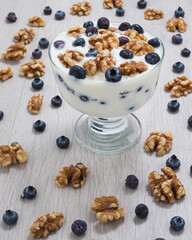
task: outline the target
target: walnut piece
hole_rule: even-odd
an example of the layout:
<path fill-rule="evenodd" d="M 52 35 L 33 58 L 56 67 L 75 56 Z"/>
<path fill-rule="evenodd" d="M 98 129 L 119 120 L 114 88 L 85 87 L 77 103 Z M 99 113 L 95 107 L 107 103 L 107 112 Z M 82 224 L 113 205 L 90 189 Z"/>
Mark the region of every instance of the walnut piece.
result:
<path fill-rule="evenodd" d="M 123 0 L 113 0 L 114 6 L 118 8 L 123 7 Z"/>
<path fill-rule="evenodd" d="M 38 114 L 40 110 L 43 100 L 44 96 L 40 96 L 40 94 L 36 94 L 32 96 L 30 101 L 28 103 L 27 107 L 29 111 L 33 114 Z"/>
<path fill-rule="evenodd" d="M 124 31 L 124 35 L 129 37 L 131 39 L 141 40 L 146 42 L 147 40 L 147 39 L 144 34 L 139 34 L 136 30 L 132 30 L 128 29 L 125 33 Z"/>
<path fill-rule="evenodd" d="M 172 17 L 173 18 L 171 18 L 167 21 L 166 26 L 167 30 L 170 31 L 175 32 L 177 30 L 180 32 L 185 32 L 187 29 L 187 24 L 182 17 L 180 17 L 176 19 Z"/>
<path fill-rule="evenodd" d="M 45 22 L 44 19 L 41 18 L 37 16 L 35 16 L 33 17 L 28 19 L 29 25 L 33 27 L 44 27 L 45 26 Z"/>
<path fill-rule="evenodd" d="M 144 13 L 146 21 L 147 20 L 157 20 L 161 18 L 163 18 L 164 15 L 163 12 L 155 9 L 146 9 Z"/>
<path fill-rule="evenodd" d="M 124 208 L 118 209 L 119 205 L 119 202 L 117 198 L 113 196 L 102 196 L 92 201 L 91 205 L 91 209 L 97 212 L 96 216 L 99 221 L 105 223 L 108 221 L 110 221 L 118 219 L 126 214 L 126 212 Z"/>
<path fill-rule="evenodd" d="M 44 75 L 45 71 L 44 72 L 45 65 L 43 61 L 39 60 L 32 60 L 34 61 L 24 63 L 21 65 L 20 72 L 22 76 L 27 76 L 28 78 L 39 77 Z"/>
<path fill-rule="evenodd" d="M 145 55 L 150 52 L 154 52 L 154 48 L 152 46 L 145 42 L 140 40 L 134 39 L 132 39 L 132 40 L 125 44 L 123 47 L 125 49 L 131 50 L 135 55 L 140 56 Z"/>
<path fill-rule="evenodd" d="M 108 52 L 110 51 L 106 49 L 106 50 L 101 51 L 96 57 L 95 61 L 97 66 L 97 69 L 103 71 L 101 72 L 105 72 L 108 68 L 115 66 L 115 62 L 110 52 Z"/>
<path fill-rule="evenodd" d="M 66 68 L 70 68 L 71 66 L 75 65 L 75 61 L 74 61 L 75 59 L 78 63 L 79 62 L 84 58 L 84 56 L 81 52 L 72 50 L 68 50 L 63 54 L 59 54 L 58 57 L 59 59 L 63 64 Z"/>
<path fill-rule="evenodd" d="M 27 49 L 23 44 L 17 43 L 15 44 L 10 46 L 6 49 L 6 53 L 4 53 L 2 54 L 2 58 L 6 59 L 15 60 L 19 60 L 24 54 L 27 50 Z"/>
<path fill-rule="evenodd" d="M 171 204 L 175 202 L 175 199 L 180 199 L 186 195 L 186 192 L 184 187 L 179 180 L 176 175 L 171 168 L 167 167 L 165 167 L 160 170 L 165 174 L 160 175 L 158 172 L 154 171 L 151 172 L 148 177 L 148 182 L 151 189 L 156 197 L 156 200 L 166 202 Z"/>
<path fill-rule="evenodd" d="M 113 8 L 114 7 L 113 2 L 113 0 L 103 0 L 103 7 L 107 9 Z"/>
<path fill-rule="evenodd" d="M 131 62 L 127 62 L 120 64 L 119 68 L 121 71 L 123 75 L 127 75 L 129 76 L 133 74 L 141 73 L 147 70 L 148 69 L 147 65 L 143 62 L 141 61 L 137 62 L 133 60 Z"/>
<path fill-rule="evenodd" d="M 22 149 L 21 145 L 17 142 L 13 142 L 12 144 L 11 142 L 10 148 L 8 145 L 4 145 L 0 146 L 0 164 L 5 167 L 9 166 L 13 164 L 19 163 L 23 163 L 27 161 L 28 156 L 26 152 Z"/>
<path fill-rule="evenodd" d="M 79 26 L 76 26 L 69 28 L 67 32 L 67 34 L 72 36 L 75 37 L 80 37 L 82 33 L 86 32 L 85 31 L 85 28 Z"/>
<path fill-rule="evenodd" d="M 85 15 L 89 15 L 91 10 L 91 6 L 89 2 L 85 1 L 84 2 L 74 3 L 71 9 L 70 10 L 73 15 L 78 15 L 80 16 Z"/>
<path fill-rule="evenodd" d="M 2 69 L 0 71 L 0 80 L 5 81 L 12 77 L 13 77 L 13 73 L 11 69 L 11 67 L 6 67 L 8 68 Z"/>
<path fill-rule="evenodd" d="M 60 212 L 54 212 L 50 214 L 49 213 L 45 214 L 40 217 L 34 222 L 30 228 L 29 233 L 32 237 L 37 238 L 48 237 L 48 236 L 52 231 L 56 231 L 63 225 L 64 217 L 62 213 Z"/>
<path fill-rule="evenodd" d="M 156 151 L 156 155 L 159 156 L 161 156 L 168 152 L 171 149 L 173 140 L 173 136 L 171 132 L 167 131 L 163 133 L 162 133 L 158 131 L 154 131 L 152 132 L 151 132 L 149 137 L 146 140 L 144 144 L 145 151 L 147 152 L 151 152 Z"/>
<path fill-rule="evenodd" d="M 25 45 L 29 44 L 32 40 L 34 38 L 35 34 L 34 30 L 32 29 L 22 28 L 24 29 L 20 29 L 14 36 L 14 41 L 16 42 L 20 42 L 24 44 Z"/>
<path fill-rule="evenodd" d="M 96 74 L 97 70 L 97 65 L 95 61 L 91 59 L 89 60 L 83 64 L 83 68 L 85 69 L 87 75 L 92 76 Z"/>
<path fill-rule="evenodd" d="M 86 177 L 86 176 L 88 172 L 88 168 L 85 167 L 84 164 L 80 163 L 77 163 L 76 166 L 72 165 L 68 167 L 65 167 L 61 168 L 58 174 L 55 179 L 55 183 L 60 187 L 65 187 L 71 180 L 71 186 L 74 188 L 79 188 L 84 184 Z"/>
<path fill-rule="evenodd" d="M 178 77 L 171 81 L 170 81 L 164 85 L 164 87 L 166 90 L 170 90 L 172 95 L 177 96 L 175 97 L 185 96 L 192 91 L 192 81 L 191 81 L 185 76 L 180 76 L 182 77 Z"/>

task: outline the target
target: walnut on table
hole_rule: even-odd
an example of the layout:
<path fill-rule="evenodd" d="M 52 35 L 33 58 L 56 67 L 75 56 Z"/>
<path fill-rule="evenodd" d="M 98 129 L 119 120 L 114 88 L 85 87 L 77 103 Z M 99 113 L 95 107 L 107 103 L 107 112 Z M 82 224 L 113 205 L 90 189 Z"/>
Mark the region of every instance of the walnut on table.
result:
<path fill-rule="evenodd" d="M 113 0 L 114 6 L 118 8 L 123 7 L 123 0 Z"/>
<path fill-rule="evenodd" d="M 40 238 L 44 237 L 44 238 L 49 236 L 49 235 L 52 231 L 56 231 L 63 225 L 64 217 L 62 213 L 60 212 L 54 212 L 50 214 L 48 213 L 41 216 L 34 222 L 30 228 L 29 232 L 30 236 L 34 237 L 35 238 Z"/>
<path fill-rule="evenodd" d="M 157 20 L 161 18 L 163 18 L 164 15 L 163 12 L 155 9 L 146 9 L 144 13 L 146 21 L 147 20 Z"/>
<path fill-rule="evenodd" d="M 44 67 L 45 69 L 45 65 L 43 61 L 39 60 L 32 60 L 34 61 L 24 63 L 21 65 L 20 72 L 22 76 L 27 76 L 29 78 L 38 77 L 43 76 L 45 72 Z"/>
<path fill-rule="evenodd" d="M 150 52 L 154 52 L 154 48 L 150 45 L 144 41 L 139 40 L 135 39 L 133 39 L 127 43 L 122 47 L 125 49 L 127 49 L 133 52 L 135 55 L 140 56 L 145 55 Z"/>
<path fill-rule="evenodd" d="M 180 17 L 176 19 L 172 17 L 173 18 L 171 18 L 167 21 L 166 26 L 167 30 L 170 31 L 175 32 L 177 30 L 180 32 L 185 32 L 187 29 L 187 24 L 182 17 Z"/>
<path fill-rule="evenodd" d="M 30 101 L 28 103 L 27 107 L 29 111 L 33 114 L 38 114 L 40 110 L 43 100 L 44 96 L 40 96 L 40 94 L 36 94 L 32 96 Z"/>
<path fill-rule="evenodd" d="M 33 27 L 44 27 L 45 26 L 45 22 L 44 19 L 41 18 L 37 16 L 35 16 L 33 17 L 28 19 L 29 25 Z"/>
<path fill-rule="evenodd" d="M 79 26 L 75 26 L 70 28 L 69 28 L 67 32 L 67 34 L 73 36 L 73 37 L 77 37 L 77 38 L 81 36 L 81 34 L 85 32 L 85 28 Z"/>
<path fill-rule="evenodd" d="M 151 172 L 148 177 L 148 182 L 151 189 L 156 197 L 157 202 L 158 201 L 161 201 L 173 204 L 173 202 L 174 204 L 176 199 L 180 199 L 184 197 L 186 194 L 185 188 L 184 187 L 179 180 L 176 175 L 171 168 L 167 167 L 165 167 L 160 170 L 165 174 L 161 174 L 161 176 L 158 172 L 154 171 Z"/>
<path fill-rule="evenodd" d="M 173 136 L 171 132 L 169 131 L 165 131 L 167 132 L 162 133 L 158 131 L 155 131 L 151 132 L 149 137 L 146 140 L 144 144 L 144 148 L 146 152 L 151 152 L 156 151 L 156 155 L 159 156 L 161 156 L 168 152 L 171 149 L 173 140 Z"/>
<path fill-rule="evenodd" d="M 139 34 L 138 31 L 131 29 L 133 30 L 129 29 L 125 32 L 124 31 L 124 35 L 129 37 L 131 39 L 141 40 L 146 42 L 147 40 L 147 39 L 144 34 Z"/>
<path fill-rule="evenodd" d="M 103 7 L 107 9 L 113 8 L 114 7 L 113 0 L 103 0 Z"/>
<path fill-rule="evenodd" d="M 99 221 L 105 223 L 109 221 L 115 220 L 120 218 L 124 216 L 126 213 L 125 209 L 124 208 L 118 209 L 119 205 L 119 202 L 117 198 L 113 196 L 104 196 L 94 199 L 91 204 L 91 209 L 97 212 L 96 216 Z"/>
<path fill-rule="evenodd" d="M 71 9 L 70 10 L 73 15 L 78 15 L 80 16 L 85 15 L 89 15 L 91 11 L 91 6 L 89 2 L 85 1 L 84 2 L 74 3 Z"/>
<path fill-rule="evenodd" d="M 22 28 L 24 29 L 20 29 L 14 36 L 14 41 L 16 42 L 20 42 L 24 44 L 25 45 L 29 44 L 32 40 L 34 38 L 35 34 L 34 30 L 32 29 Z"/>
<path fill-rule="evenodd" d="M 137 62 L 133 60 L 131 62 L 127 62 L 120 64 L 119 68 L 121 71 L 123 75 L 127 75 L 129 76 L 133 74 L 141 73 L 147 70 L 148 69 L 147 65 L 143 62 L 141 61 Z"/>
<path fill-rule="evenodd" d="M 9 166 L 13 164 L 19 163 L 23 163 L 27 161 L 28 156 L 26 152 L 22 149 L 21 145 L 17 142 L 13 142 L 12 144 L 11 142 L 10 148 L 8 145 L 4 145 L 0 146 L 0 164 L 5 167 Z"/>
<path fill-rule="evenodd" d="M 10 46 L 6 49 L 6 53 L 4 53 L 2 54 L 2 58 L 7 59 L 14 60 L 18 60 L 23 56 L 26 51 L 27 53 L 27 49 L 23 44 L 17 43 L 15 44 Z"/>
<path fill-rule="evenodd" d="M 2 69 L 0 71 L 0 80 L 5 81 L 12 77 L 13 77 L 13 73 L 11 69 L 11 67 L 6 67 L 8 68 Z"/>
<path fill-rule="evenodd" d="M 66 50 L 64 54 L 59 54 L 58 57 L 59 59 L 66 68 L 70 68 L 71 66 L 75 65 L 75 61 L 79 62 L 84 58 L 84 54 L 81 53 L 81 52 L 73 50 Z"/>
<path fill-rule="evenodd" d="M 86 178 L 87 172 L 88 174 L 88 169 L 85 165 L 81 163 L 77 163 L 76 166 L 72 165 L 68 167 L 65 167 L 61 168 L 58 174 L 55 179 L 55 183 L 60 187 L 65 187 L 70 181 L 73 188 L 80 188 L 84 183 Z"/>
<path fill-rule="evenodd" d="M 101 72 L 105 72 L 108 68 L 115 66 L 116 63 L 111 54 L 109 51 L 109 50 L 106 49 L 106 50 L 101 51 L 96 57 L 95 61 L 97 66 L 97 69 L 103 71 Z"/>

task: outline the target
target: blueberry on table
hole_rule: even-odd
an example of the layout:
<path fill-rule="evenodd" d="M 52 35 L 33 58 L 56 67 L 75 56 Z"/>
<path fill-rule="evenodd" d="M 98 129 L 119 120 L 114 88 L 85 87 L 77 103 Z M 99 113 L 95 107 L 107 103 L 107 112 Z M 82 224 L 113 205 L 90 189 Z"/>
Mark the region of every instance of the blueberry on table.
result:
<path fill-rule="evenodd" d="M 86 21 L 88 22 L 84 22 L 83 27 L 86 28 L 91 27 L 89 26 L 94 26 L 93 22 L 91 21 Z"/>
<path fill-rule="evenodd" d="M 170 169 L 175 170 L 179 168 L 181 163 L 180 164 L 180 160 L 175 156 L 177 155 L 172 155 L 171 157 L 167 159 L 166 164 L 166 166 L 172 168 Z"/>
<path fill-rule="evenodd" d="M 38 120 L 33 124 L 34 131 L 35 130 L 38 132 L 43 132 L 44 131 L 46 127 L 46 123 L 44 121 Z"/>
<path fill-rule="evenodd" d="M 177 100 L 173 100 L 167 103 L 169 104 L 167 106 L 169 111 L 172 112 L 177 112 L 180 106 L 180 104 Z"/>
<path fill-rule="evenodd" d="M 144 204 L 141 204 L 137 205 L 135 209 L 135 213 L 137 217 L 143 219 L 147 217 L 149 213 L 148 207 Z"/>
<path fill-rule="evenodd" d="M 61 97 L 57 95 L 58 96 L 56 96 L 51 99 L 51 103 L 53 106 L 58 108 L 59 107 L 62 105 L 62 101 Z"/>
<path fill-rule="evenodd" d="M 86 54 L 84 55 L 87 57 L 95 57 L 100 53 L 98 51 L 93 48 L 90 48 Z"/>
<path fill-rule="evenodd" d="M 85 47 L 83 46 L 85 46 L 85 42 L 84 38 L 78 38 L 71 44 L 76 47 L 77 46 Z"/>
<path fill-rule="evenodd" d="M 154 38 L 149 40 L 148 43 L 149 44 L 155 48 L 159 47 L 160 46 L 160 42 L 158 38 L 156 37 Z"/>
<path fill-rule="evenodd" d="M 138 8 L 141 9 L 147 8 L 146 7 L 147 5 L 147 1 L 143 0 L 139 0 L 137 3 Z"/>
<path fill-rule="evenodd" d="M 62 40 L 56 40 L 54 43 L 54 47 L 58 49 L 60 49 L 64 48 L 65 44 L 66 43 Z"/>
<path fill-rule="evenodd" d="M 105 75 L 106 81 L 116 83 L 114 82 L 118 82 L 120 81 L 122 77 L 122 73 L 119 69 L 115 67 L 110 67 L 112 68 L 107 69 L 105 73 Z"/>
<path fill-rule="evenodd" d="M 12 23 L 16 21 L 17 19 L 16 14 L 14 12 L 10 12 L 10 14 L 9 12 L 6 18 L 7 20 L 8 21 Z"/>
<path fill-rule="evenodd" d="M 39 46 L 43 49 L 44 49 L 48 48 L 49 44 L 49 41 L 45 38 L 41 38 L 39 41 Z"/>
<path fill-rule="evenodd" d="M 132 189 L 136 189 L 139 183 L 139 182 L 138 178 L 134 175 L 128 175 L 125 181 L 125 186 L 131 188 Z"/>
<path fill-rule="evenodd" d="M 122 8 L 117 8 L 116 13 L 117 16 L 124 16 L 125 12 L 126 11 Z"/>
<path fill-rule="evenodd" d="M 133 24 L 132 26 L 131 24 L 131 29 L 136 30 L 138 33 L 143 34 L 144 33 L 144 29 L 138 24 Z"/>
<path fill-rule="evenodd" d="M 173 34 L 172 41 L 174 44 L 181 44 L 183 40 L 183 38 L 181 34 L 175 34 L 174 36 Z"/>
<path fill-rule="evenodd" d="M 71 75 L 78 79 L 85 79 L 86 77 L 86 72 L 85 71 L 82 67 L 77 65 L 73 65 L 70 69 L 69 71 L 69 75 Z"/>
<path fill-rule="evenodd" d="M 184 11 L 181 7 L 178 7 L 177 11 L 176 9 L 175 12 L 175 16 L 176 18 L 183 17 L 184 17 L 185 12 Z"/>
<path fill-rule="evenodd" d="M 66 136 L 61 136 L 56 139 L 56 144 L 59 148 L 64 149 L 68 148 L 68 147 L 70 143 L 69 137 L 68 139 Z"/>
<path fill-rule="evenodd" d="M 132 59 L 133 58 L 133 54 L 130 50 L 126 49 L 122 49 L 124 50 L 121 50 L 119 54 L 122 58 L 127 59 Z"/>
<path fill-rule="evenodd" d="M 97 24 L 98 28 L 103 29 L 108 29 L 110 25 L 110 23 L 109 19 L 105 17 L 102 17 L 98 19 Z"/>
<path fill-rule="evenodd" d="M 127 22 L 123 22 L 119 25 L 118 29 L 121 31 L 126 31 L 131 28 L 131 24 Z"/>
<path fill-rule="evenodd" d="M 128 38 L 124 36 L 121 36 L 117 39 L 119 39 L 119 45 L 122 46 L 126 44 L 128 41 L 129 43 L 129 38 Z"/>
<path fill-rule="evenodd" d="M 191 53 L 191 51 L 189 49 L 185 48 L 181 50 L 181 56 L 185 57 L 189 57 Z"/>
<path fill-rule="evenodd" d="M 175 231 L 181 231 L 184 227 L 185 226 L 185 222 L 183 218 L 179 216 L 176 216 L 172 218 L 170 222 L 171 229 L 173 229 Z"/>
<path fill-rule="evenodd" d="M 65 13 L 64 12 L 59 10 L 59 12 L 58 10 L 55 14 L 55 19 L 58 20 L 63 20 L 65 17 Z"/>
<path fill-rule="evenodd" d="M 10 226 L 16 224 L 17 220 L 18 220 L 18 216 L 17 212 L 9 210 L 6 210 L 3 216 L 3 222 L 8 225 Z"/>
<path fill-rule="evenodd" d="M 43 88 L 44 84 L 44 82 L 39 78 L 37 77 L 36 76 L 32 82 L 32 88 L 36 90 L 41 90 Z"/>
<path fill-rule="evenodd" d="M 3 111 L 0 110 L 0 121 L 3 119 L 4 115 Z"/>
<path fill-rule="evenodd" d="M 83 235 L 86 231 L 87 229 L 87 225 L 85 221 L 81 220 L 76 220 L 76 222 L 75 220 L 71 226 L 71 229 L 74 234 L 78 236 L 79 236 Z"/>
<path fill-rule="evenodd" d="M 37 49 L 35 49 L 32 53 L 33 58 L 36 59 L 40 59 L 42 55 L 42 54 L 41 50 Z"/>
<path fill-rule="evenodd" d="M 173 64 L 173 71 L 177 73 L 179 73 L 183 72 L 185 67 L 183 63 L 179 62 L 175 62 L 177 63 Z"/>
<path fill-rule="evenodd" d="M 146 62 L 153 65 L 158 63 L 160 60 L 160 58 L 158 54 L 154 52 L 151 52 L 147 54 L 146 53 L 145 58 Z"/>
<path fill-rule="evenodd" d="M 49 7 L 51 6 L 46 6 L 43 11 L 44 11 L 44 14 L 47 15 L 51 15 L 52 11 L 53 10 Z"/>
<path fill-rule="evenodd" d="M 90 26 L 86 28 L 85 33 L 88 37 L 90 37 L 98 33 L 97 27 L 96 29 L 94 26 Z"/>
<path fill-rule="evenodd" d="M 191 129 L 192 127 L 192 114 L 188 119 L 188 125 Z"/>
<path fill-rule="evenodd" d="M 37 192 L 36 188 L 33 187 L 33 186 L 30 186 L 26 187 L 23 191 L 23 196 L 21 196 L 21 198 L 32 199 L 36 197 Z"/>

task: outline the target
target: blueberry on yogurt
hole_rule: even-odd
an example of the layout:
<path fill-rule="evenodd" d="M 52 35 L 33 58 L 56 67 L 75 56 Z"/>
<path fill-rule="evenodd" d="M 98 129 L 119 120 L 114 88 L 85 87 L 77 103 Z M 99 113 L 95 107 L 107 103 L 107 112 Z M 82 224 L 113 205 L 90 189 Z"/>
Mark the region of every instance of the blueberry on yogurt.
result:
<path fill-rule="evenodd" d="M 121 50 L 119 54 L 122 58 L 127 59 L 132 59 L 133 58 L 133 54 L 130 50 L 126 49 L 122 49 L 124 50 Z"/>
<path fill-rule="evenodd" d="M 86 21 L 88 22 L 84 22 L 83 27 L 86 28 L 91 27 L 89 26 L 94 26 L 93 22 L 91 21 Z"/>
<path fill-rule="evenodd" d="M 129 43 L 129 38 L 128 38 L 124 36 L 121 36 L 117 39 L 119 39 L 119 45 L 122 46 L 126 44 L 128 41 Z"/>
<path fill-rule="evenodd" d="M 97 27 L 96 29 L 94 26 L 90 26 L 86 28 L 85 34 L 89 37 L 90 37 L 98 33 Z"/>
<path fill-rule="evenodd" d="M 118 82 L 120 81 L 122 77 L 122 73 L 119 69 L 115 67 L 112 67 L 108 69 L 107 70 L 105 73 L 105 75 L 106 81 L 111 82 Z"/>
<path fill-rule="evenodd" d="M 54 47 L 58 49 L 60 49 L 64 48 L 65 44 L 66 43 L 62 40 L 58 40 L 54 42 Z"/>
<path fill-rule="evenodd" d="M 108 29 L 110 24 L 109 18 L 108 20 L 106 17 L 102 17 L 100 18 L 99 18 L 97 22 L 98 28 L 103 29 Z"/>
<path fill-rule="evenodd" d="M 92 48 L 91 47 L 85 55 L 87 57 L 95 57 L 100 53 L 98 51 Z"/>
<path fill-rule="evenodd" d="M 139 33 L 143 34 L 144 33 L 144 29 L 138 24 L 133 24 L 131 27 L 131 29 L 135 30 Z"/>
<path fill-rule="evenodd" d="M 148 53 L 146 56 L 145 54 L 145 58 L 146 62 L 153 65 L 158 63 L 160 60 L 160 58 L 158 54 L 153 52 Z"/>
<path fill-rule="evenodd" d="M 71 44 L 76 47 L 77 46 L 85 47 L 83 46 L 85 46 L 85 42 L 84 38 L 78 38 Z"/>
<path fill-rule="evenodd" d="M 155 48 L 156 48 L 160 46 L 160 42 L 158 38 L 156 37 L 151 39 L 148 41 L 148 45 L 149 44 Z"/>
<path fill-rule="evenodd" d="M 85 79 L 86 78 L 86 74 L 84 69 L 80 66 L 76 65 L 74 65 L 70 68 L 69 73 L 69 75 L 71 75 L 78 79 Z"/>
<path fill-rule="evenodd" d="M 118 29 L 121 31 L 125 31 L 131 28 L 131 24 L 127 22 L 123 22 L 120 24 Z"/>

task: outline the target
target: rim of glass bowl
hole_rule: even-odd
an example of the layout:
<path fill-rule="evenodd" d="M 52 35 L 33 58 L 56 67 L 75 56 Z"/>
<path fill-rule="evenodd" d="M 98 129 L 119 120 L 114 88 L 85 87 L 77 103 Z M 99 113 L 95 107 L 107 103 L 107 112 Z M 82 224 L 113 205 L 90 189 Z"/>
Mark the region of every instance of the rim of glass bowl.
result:
<path fill-rule="evenodd" d="M 164 57 L 165 53 L 165 49 L 163 43 L 159 37 L 158 38 L 160 42 L 161 47 L 162 45 L 162 49 L 163 51 L 162 56 L 159 62 L 150 70 L 143 73 L 142 72 L 142 76 L 146 74 L 155 70 L 161 63 Z M 55 37 L 53 41 L 52 40 L 49 46 L 48 52 L 49 58 L 52 64 L 60 71 L 64 74 L 68 76 L 70 79 L 70 75 L 65 72 L 60 68 L 56 65 L 52 59 L 51 54 L 51 47 L 53 44 L 55 40 Z M 135 77 L 131 78 L 129 78 L 129 83 L 133 81 L 135 81 L 140 78 L 141 75 L 139 74 L 138 73 Z M 101 84 L 105 83 L 106 85 L 106 80 L 105 82 L 99 81 L 94 81 L 94 85 L 95 83 L 100 84 Z M 150 31 L 144 30 L 145 32 L 150 34 L 151 35 L 155 37 Z M 111 21 L 110 23 L 115 24 L 115 25 L 117 24 L 121 24 L 118 22 Z M 122 83 L 128 82 L 125 80 L 123 81 L 120 82 Z M 85 79 L 82 81 L 84 82 L 87 80 Z M 93 83 L 93 81 L 90 81 L 90 83 Z M 58 37 L 61 33 L 57 35 Z M 119 81 L 118 83 L 120 83 Z"/>

